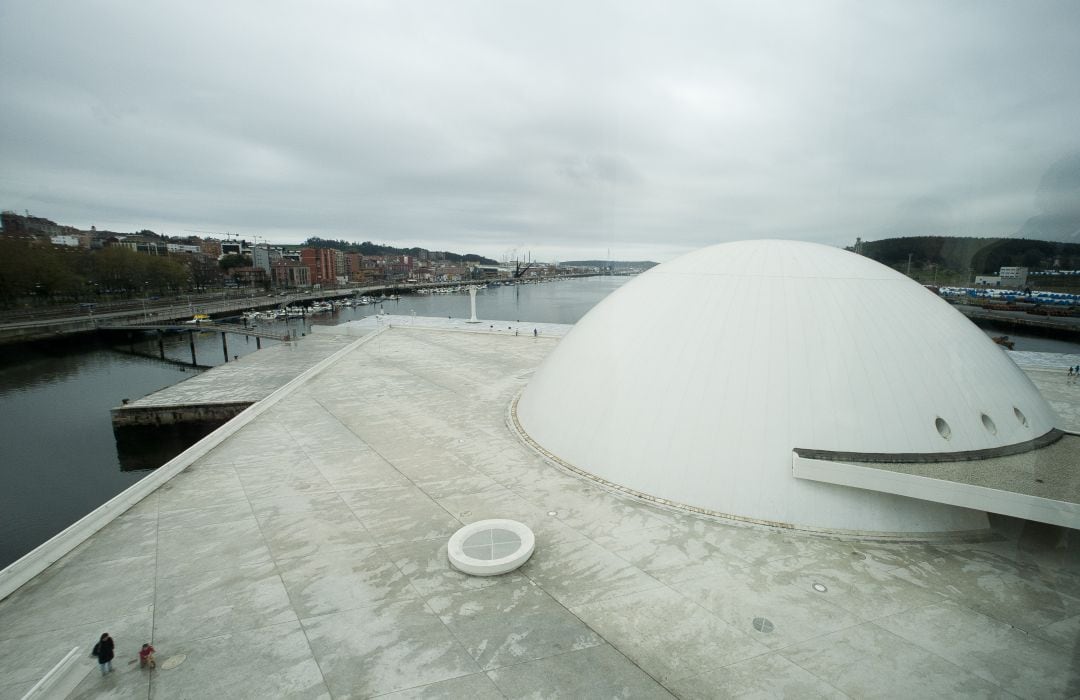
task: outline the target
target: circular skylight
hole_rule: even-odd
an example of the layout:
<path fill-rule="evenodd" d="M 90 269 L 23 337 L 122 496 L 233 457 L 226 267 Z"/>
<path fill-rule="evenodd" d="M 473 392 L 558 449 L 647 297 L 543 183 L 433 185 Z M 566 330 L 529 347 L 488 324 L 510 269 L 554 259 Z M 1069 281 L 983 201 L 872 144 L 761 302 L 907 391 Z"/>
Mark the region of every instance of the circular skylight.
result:
<path fill-rule="evenodd" d="M 448 556 L 452 566 L 462 572 L 478 576 L 491 576 L 509 572 L 523 565 L 534 551 L 535 539 L 531 530 L 523 524 L 514 520 L 494 519 L 480 521 L 465 526 L 452 535 L 448 544 Z"/>
<path fill-rule="evenodd" d="M 464 553 L 475 559 L 489 561 L 502 558 L 519 550 L 521 546 L 521 537 L 511 530 L 499 528 L 492 528 L 479 531 L 469 536 L 463 543 L 463 549 Z"/>

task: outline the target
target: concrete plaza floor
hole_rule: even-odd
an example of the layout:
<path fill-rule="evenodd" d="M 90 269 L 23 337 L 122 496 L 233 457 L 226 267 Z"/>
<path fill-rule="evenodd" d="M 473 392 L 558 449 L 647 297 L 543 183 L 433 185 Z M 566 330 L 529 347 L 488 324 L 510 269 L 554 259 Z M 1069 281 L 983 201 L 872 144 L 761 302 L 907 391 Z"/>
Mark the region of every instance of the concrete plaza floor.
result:
<path fill-rule="evenodd" d="M 88 649 L 104 630 L 117 640 L 116 671 L 103 679 L 92 666 L 74 696 L 120 698 L 389 698 L 822 697 L 1068 697 L 1080 694 L 1080 544 L 1077 533 L 997 519 L 997 535 L 984 543 L 942 544 L 841 541 L 745 527 L 661 509 L 604 491 L 543 461 L 515 438 L 506 424 L 508 404 L 557 341 L 554 337 L 395 327 L 377 334 L 303 385 L 0 604 L 0 698 L 19 697 L 75 644 Z M 474 579 L 449 568 L 445 541 L 461 524 L 492 517 L 520 519 L 536 532 L 536 553 L 520 571 L 499 577 Z M 171 670 L 141 671 L 131 661 L 144 641 L 153 641 L 160 662 L 184 654 L 187 660 Z"/>
<path fill-rule="evenodd" d="M 132 401 L 114 410 L 120 411 L 146 408 L 221 403 L 254 402 L 262 399 L 305 371 L 344 347 L 353 339 L 342 335 L 319 334 L 265 348 L 259 351 L 209 369 L 186 380 Z"/>

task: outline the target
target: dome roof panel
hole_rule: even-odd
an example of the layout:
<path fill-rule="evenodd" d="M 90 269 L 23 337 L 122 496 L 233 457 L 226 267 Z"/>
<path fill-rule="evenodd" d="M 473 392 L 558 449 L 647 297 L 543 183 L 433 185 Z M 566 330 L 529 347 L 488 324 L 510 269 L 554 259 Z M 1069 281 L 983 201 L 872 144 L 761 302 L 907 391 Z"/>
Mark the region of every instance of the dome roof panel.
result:
<path fill-rule="evenodd" d="M 794 480 L 790 473 L 793 448 L 847 452 L 932 454 L 999 447 L 1028 441 L 1052 429 L 1057 418 L 1027 377 L 990 339 L 941 299 L 899 273 L 862 256 L 816 244 L 782 241 L 749 241 L 712 246 L 650 270 L 606 298 L 579 322 L 537 371 L 518 402 L 517 414 L 524 430 L 546 450 L 583 471 L 638 492 L 719 513 L 819 529 L 920 532 L 972 527 L 973 512 L 886 495 Z M 1013 405 L 1020 406 L 1029 422 L 1026 426 L 1013 416 Z M 947 440 L 934 424 L 939 417 L 949 423 Z"/>

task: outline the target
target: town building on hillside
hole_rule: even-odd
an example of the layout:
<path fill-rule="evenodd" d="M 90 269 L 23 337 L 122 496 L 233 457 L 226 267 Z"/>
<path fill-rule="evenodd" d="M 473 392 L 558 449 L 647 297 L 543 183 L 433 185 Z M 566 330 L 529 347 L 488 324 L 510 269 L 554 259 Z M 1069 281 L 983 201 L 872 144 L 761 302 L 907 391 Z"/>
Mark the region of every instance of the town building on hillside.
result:
<path fill-rule="evenodd" d="M 202 254 L 216 259 L 221 257 L 222 254 L 221 241 L 216 239 L 201 239 L 198 244 L 200 246 Z"/>
<path fill-rule="evenodd" d="M 270 277 L 266 270 L 255 266 L 248 267 L 235 267 L 230 270 L 230 275 L 237 285 L 242 286 L 251 286 L 264 285 L 269 281 Z"/>
<path fill-rule="evenodd" d="M 275 287 L 290 288 L 301 288 L 308 287 L 312 284 L 308 266 L 298 261 L 282 258 L 271 263 L 271 282 Z"/>
<path fill-rule="evenodd" d="M 385 281 L 390 282 L 404 282 L 409 278 L 415 258 L 405 255 L 395 256 L 385 256 Z"/>
<path fill-rule="evenodd" d="M 463 265 L 443 260 L 436 263 L 433 268 L 433 282 L 458 282 L 469 279 L 471 275 L 470 269 Z"/>
<path fill-rule="evenodd" d="M 251 245 L 245 240 L 239 239 L 237 240 L 231 240 L 220 242 L 221 256 L 230 255 L 243 255 L 251 253 Z"/>
<path fill-rule="evenodd" d="M 283 259 L 280 249 L 272 248 L 267 245 L 263 244 L 257 245 L 252 249 L 252 257 L 253 265 L 265 271 L 268 277 L 271 275 L 272 264 L 276 261 Z"/>
<path fill-rule="evenodd" d="M 171 254 L 202 254 L 202 248 L 200 245 L 177 243 L 170 243 L 166 243 L 167 252 Z"/>
<path fill-rule="evenodd" d="M 1018 287 L 1024 287 L 1027 283 L 1029 272 L 1029 267 L 1021 267 L 1012 266 L 1008 267 L 1000 267 L 999 274 L 1003 286 Z"/>
<path fill-rule="evenodd" d="M 80 247 L 80 237 L 76 235 L 55 235 L 50 237 L 52 244 L 56 246 L 73 247 Z"/>
<path fill-rule="evenodd" d="M 312 284 L 322 284 L 335 283 L 337 278 L 336 271 L 336 253 L 341 252 L 328 248 L 303 248 L 300 252 L 300 261 L 309 269 L 309 276 Z"/>
<path fill-rule="evenodd" d="M 998 275 L 994 276 L 986 275 L 980 275 L 975 277 L 975 284 L 978 285 L 1018 289 L 1026 287 L 1030 271 L 1028 267 L 1019 267 L 1011 266 L 999 268 Z"/>
<path fill-rule="evenodd" d="M 379 256 L 363 255 L 359 262 L 359 277 L 357 281 L 362 284 L 372 284 L 380 282 L 384 280 L 384 261 L 383 256 Z"/>
<path fill-rule="evenodd" d="M 470 269 L 470 276 L 474 279 L 495 279 L 504 276 L 500 266 L 494 265 L 474 264 Z"/>
<path fill-rule="evenodd" d="M 343 254 L 344 268 L 344 275 L 349 282 L 360 282 L 362 279 L 361 265 L 363 256 L 358 252 L 352 251 L 348 251 Z"/>
<path fill-rule="evenodd" d="M 138 253 L 154 255 L 168 255 L 167 244 L 159 240 L 155 240 L 145 236 L 119 236 L 109 238 L 106 242 L 106 246 L 113 246 L 126 248 Z"/>
<path fill-rule="evenodd" d="M 345 282 L 347 277 L 346 273 L 345 254 L 343 251 L 336 249 L 330 249 L 332 254 L 332 268 L 335 281 L 340 282 Z"/>

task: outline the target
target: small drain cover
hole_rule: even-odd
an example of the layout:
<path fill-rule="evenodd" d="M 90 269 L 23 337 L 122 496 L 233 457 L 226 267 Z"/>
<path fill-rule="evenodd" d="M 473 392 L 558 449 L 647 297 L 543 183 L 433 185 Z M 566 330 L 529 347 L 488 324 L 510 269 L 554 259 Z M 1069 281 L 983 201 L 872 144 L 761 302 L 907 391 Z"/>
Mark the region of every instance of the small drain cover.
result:
<path fill-rule="evenodd" d="M 774 629 L 774 624 L 768 619 L 761 617 L 757 617 L 753 619 L 752 624 L 755 630 L 764 633 L 771 633 Z"/>
<path fill-rule="evenodd" d="M 160 664 L 160 668 L 163 670 L 170 670 L 175 668 L 184 663 L 187 657 L 185 654 L 179 654 L 170 657 Z"/>

